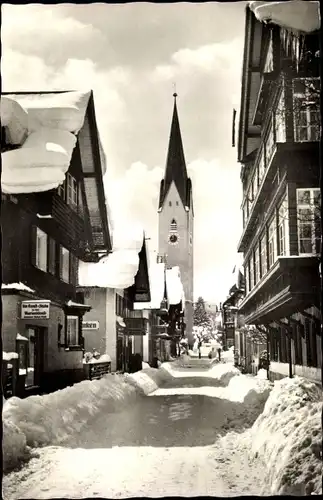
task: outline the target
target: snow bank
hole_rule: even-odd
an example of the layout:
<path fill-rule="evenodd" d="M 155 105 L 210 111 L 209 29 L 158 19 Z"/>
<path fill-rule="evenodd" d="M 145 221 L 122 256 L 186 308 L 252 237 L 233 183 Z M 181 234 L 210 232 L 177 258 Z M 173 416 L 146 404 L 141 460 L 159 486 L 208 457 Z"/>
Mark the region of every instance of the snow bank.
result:
<path fill-rule="evenodd" d="M 239 402 L 251 407 L 259 406 L 265 403 L 272 389 L 272 383 L 267 380 L 265 380 L 251 376 L 240 374 L 239 376 L 235 376 L 230 379 L 228 386 L 225 390 L 224 394 L 226 399 L 235 402 Z"/>
<path fill-rule="evenodd" d="M 234 346 L 232 346 L 226 351 L 222 351 L 221 354 L 221 358 L 224 362 L 229 363 L 233 363 L 234 361 Z"/>
<path fill-rule="evenodd" d="M 134 401 L 139 394 L 148 394 L 158 388 L 158 384 L 170 376 L 166 371 L 150 368 L 130 375 L 121 375 L 109 374 L 99 380 L 85 381 L 47 395 L 39 396 L 31 396 L 25 399 L 13 397 L 4 402 L 3 409 L 4 434 L 3 449 L 5 470 L 15 467 L 28 451 L 27 446 L 34 447 L 48 445 L 62 445 L 73 433 L 81 431 L 91 419 L 104 409 L 105 412 L 112 412 L 120 410 L 123 406 Z"/>
<path fill-rule="evenodd" d="M 233 377 L 240 377 L 241 373 L 237 368 L 232 365 L 228 363 L 224 364 L 219 363 L 212 365 L 212 367 L 208 372 L 210 377 L 217 379 L 220 383 L 224 385 L 228 385 L 230 381 Z"/>
<path fill-rule="evenodd" d="M 109 411 L 114 412 L 123 404 L 136 396 L 136 391 L 130 384 L 126 382 L 125 377 L 120 375 L 116 376 L 109 374 L 99 380 L 85 381 L 47 395 L 39 396 L 31 396 L 25 399 L 14 397 L 7 400 L 3 408 L 3 420 L 17 426 L 18 430 L 23 433 L 29 446 L 55 445 L 63 443 L 74 431 L 79 432 L 89 419 L 99 412 L 103 406 Z"/>
<path fill-rule="evenodd" d="M 133 374 L 126 374 L 126 381 L 133 385 L 142 392 L 147 395 L 157 390 L 160 384 L 164 381 L 169 379 L 170 375 L 167 371 L 160 369 L 152 368 L 150 367 Z"/>
<path fill-rule="evenodd" d="M 24 433 L 13 423 L 7 419 L 3 418 L 3 437 L 2 441 L 3 461 L 3 470 L 6 471 L 16 467 L 18 463 L 28 455 L 28 451 L 26 443 L 26 438 Z"/>
<path fill-rule="evenodd" d="M 267 478 L 267 484 L 271 485 L 271 493 L 281 495 L 298 495 L 302 496 L 322 493 L 321 477 L 322 473 L 322 453 L 321 430 L 322 400 L 322 392 L 316 385 L 303 378 L 296 376 L 292 379 L 286 378 L 276 382 L 272 391 L 266 403 L 262 414 L 258 418 L 251 429 L 252 451 L 252 456 L 261 458 L 266 465 L 268 473 Z"/>
<path fill-rule="evenodd" d="M 259 369 L 257 374 L 256 378 L 263 379 L 267 379 L 267 371 L 264 369 Z"/>

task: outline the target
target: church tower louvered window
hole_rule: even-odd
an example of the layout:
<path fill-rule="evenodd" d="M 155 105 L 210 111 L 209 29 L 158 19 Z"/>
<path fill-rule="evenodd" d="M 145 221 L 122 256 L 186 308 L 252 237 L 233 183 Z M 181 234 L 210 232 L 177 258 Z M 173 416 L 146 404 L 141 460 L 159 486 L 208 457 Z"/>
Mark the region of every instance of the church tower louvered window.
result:
<path fill-rule="evenodd" d="M 175 219 L 172 219 L 171 223 L 170 228 L 171 231 L 176 232 L 177 230 L 177 224 Z"/>

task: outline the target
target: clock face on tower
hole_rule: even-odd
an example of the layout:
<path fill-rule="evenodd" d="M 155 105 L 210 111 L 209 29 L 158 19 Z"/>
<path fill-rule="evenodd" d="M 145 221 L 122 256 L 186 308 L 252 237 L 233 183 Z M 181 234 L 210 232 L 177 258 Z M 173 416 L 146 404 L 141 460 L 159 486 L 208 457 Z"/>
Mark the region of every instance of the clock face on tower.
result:
<path fill-rule="evenodd" d="M 170 234 L 168 239 L 169 241 L 172 245 L 176 245 L 178 243 L 178 239 L 179 239 L 177 234 L 171 233 L 173 234 Z"/>

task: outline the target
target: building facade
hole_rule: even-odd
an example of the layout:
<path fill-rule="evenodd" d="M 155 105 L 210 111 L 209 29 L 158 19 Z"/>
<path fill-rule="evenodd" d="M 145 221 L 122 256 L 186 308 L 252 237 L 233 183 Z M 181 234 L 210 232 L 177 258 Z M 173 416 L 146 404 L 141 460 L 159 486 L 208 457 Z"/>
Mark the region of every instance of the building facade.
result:
<path fill-rule="evenodd" d="M 247 6 L 238 146 L 238 159 L 241 164 L 243 230 L 237 250 L 244 255 L 246 295 L 239 307 L 244 316 L 246 324 L 257 326 L 267 333 L 270 356 L 270 378 L 276 378 L 296 374 L 306 376 L 314 380 L 321 380 L 322 353 L 321 342 L 320 277 L 319 267 L 321 252 L 320 190 L 320 161 L 319 157 L 320 121 L 319 98 L 320 93 L 319 50 L 319 36 L 317 32 L 302 35 L 301 40 L 276 24 L 266 24 L 259 21 Z"/>
<path fill-rule="evenodd" d="M 92 91 L 86 100 L 81 129 L 73 134 L 77 138 L 65 179 L 59 187 L 36 192 L 21 186 L 10 185 L 10 193 L 3 193 L 1 221 L 2 231 L 2 329 L 3 351 L 19 353 L 19 375 L 18 392 L 20 396 L 54 390 L 83 378 L 83 338 L 82 317 L 90 308 L 79 296 L 77 292 L 79 261 L 98 261 L 98 252 L 110 251 L 111 247 L 103 189 L 100 142 L 96 125 Z M 39 100 L 40 113 L 45 111 L 49 122 L 56 108 L 46 105 L 51 99 L 60 104 L 61 114 L 66 113 L 66 119 L 71 118 L 69 108 L 64 109 L 64 93 L 27 93 L 5 94 L 16 106 L 25 99 Z M 8 161 L 5 155 L 23 148 L 23 144 L 13 143 L 12 122 L 2 128 L 2 159 Z M 46 121 L 33 134 L 46 134 L 55 143 L 58 135 Z M 23 154 L 26 163 L 31 157 Z"/>
<path fill-rule="evenodd" d="M 188 177 L 178 117 L 176 101 L 177 94 L 173 94 L 175 99 L 164 179 L 161 181 L 159 201 L 159 255 L 164 256 L 168 267 L 179 266 L 185 295 L 185 313 L 186 335 L 190 344 L 194 344 L 193 331 L 193 260 L 194 216 L 191 179 Z"/>

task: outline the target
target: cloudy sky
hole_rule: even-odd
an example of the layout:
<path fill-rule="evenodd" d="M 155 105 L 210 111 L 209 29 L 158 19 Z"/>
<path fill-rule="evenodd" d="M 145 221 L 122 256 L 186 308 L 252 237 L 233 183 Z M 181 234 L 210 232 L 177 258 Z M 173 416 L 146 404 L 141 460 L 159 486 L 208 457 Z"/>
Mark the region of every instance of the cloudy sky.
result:
<path fill-rule="evenodd" d="M 2 5 L 2 56 L 1 65 L 3 91 L 78 89 L 94 89 L 95 106 L 100 133 L 106 154 L 108 171 L 105 177 L 105 186 L 109 204 L 114 214 L 122 214 L 130 221 L 142 223 L 146 230 L 152 259 L 157 247 L 157 216 L 159 184 L 164 172 L 173 104 L 174 82 L 178 96 L 178 110 L 188 170 L 193 182 L 194 209 L 195 297 L 201 295 L 210 302 L 223 301 L 231 284 L 237 246 L 242 226 L 240 207 L 242 192 L 240 182 L 240 167 L 236 160 L 236 151 L 231 145 L 232 110 L 239 107 L 244 29 L 244 2 L 226 3 L 209 2 L 166 4 L 138 3 L 119 5 L 108 4 Z"/>

